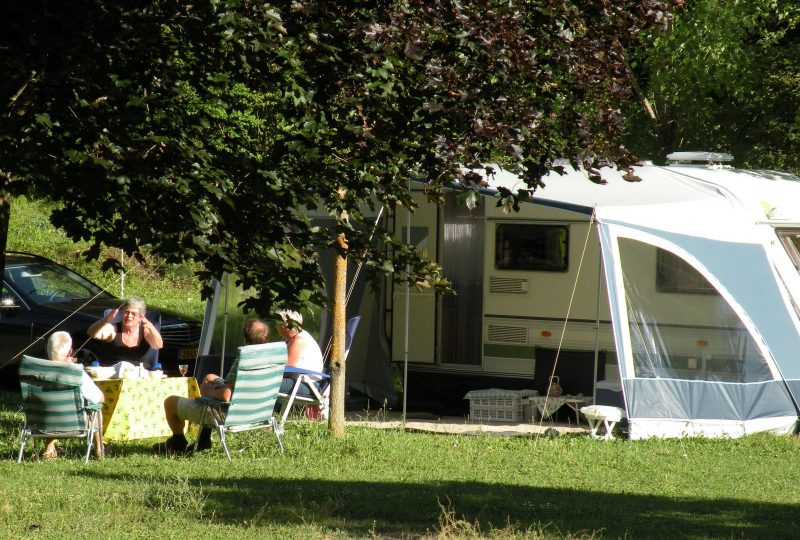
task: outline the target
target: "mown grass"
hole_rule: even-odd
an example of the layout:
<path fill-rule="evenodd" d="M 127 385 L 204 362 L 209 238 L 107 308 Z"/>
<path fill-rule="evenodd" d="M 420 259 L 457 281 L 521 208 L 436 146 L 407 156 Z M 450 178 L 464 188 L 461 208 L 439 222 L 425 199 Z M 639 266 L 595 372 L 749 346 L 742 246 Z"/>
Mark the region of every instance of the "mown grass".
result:
<path fill-rule="evenodd" d="M 243 448 L 230 464 L 219 449 L 190 458 L 168 458 L 152 454 L 149 440 L 112 445 L 113 457 L 83 466 L 78 443 L 64 441 L 70 458 L 46 462 L 35 459 L 43 444 L 34 440 L 22 464 L 15 463 L 22 417 L 17 394 L 0 393 L 0 538 L 353 538 L 792 538 L 797 537 L 800 469 L 796 458 L 800 444 L 797 437 L 753 436 L 738 440 L 596 441 L 580 435 L 549 438 L 439 435 L 350 427 L 345 438 L 331 439 L 323 424 L 300 421 L 287 424 L 286 453 L 281 456 L 270 433 L 260 432 L 232 436 L 232 448 Z M 14 199 L 9 249 L 35 252 L 56 259 L 120 296 L 118 275 L 100 272 L 98 263 L 84 261 L 79 255 L 85 244 L 75 244 L 48 223 L 49 204 Z M 203 314 L 198 285 L 188 267 L 168 268 L 149 260 L 147 266 L 132 265 L 126 279 L 126 295 L 140 295 L 148 302 L 199 318 Z"/>
<path fill-rule="evenodd" d="M 350 426 L 344 438 L 330 438 L 323 424 L 297 420 L 286 424 L 286 454 L 280 455 L 271 433 L 260 432 L 232 436 L 233 462 L 229 463 L 217 445 L 214 450 L 189 458 L 167 458 L 152 454 L 149 440 L 112 445 L 114 456 L 82 465 L 79 445 L 68 442 L 69 459 L 38 461 L 32 448 L 21 465 L 14 462 L 22 417 L 15 396 L 4 394 L 0 414 L 0 538 L 134 538 L 484 538 L 791 538 L 797 536 L 800 473 L 797 438 L 760 435 L 737 440 L 597 441 L 582 435 L 547 438 L 425 434 Z"/>
<path fill-rule="evenodd" d="M 100 261 L 86 261 L 81 254 L 89 246 L 89 242 L 73 242 L 64 232 L 50 225 L 49 216 L 54 204 L 39 200 L 30 200 L 24 197 L 14 198 L 11 205 L 11 216 L 7 249 L 34 253 L 47 257 L 76 271 L 117 296 L 140 296 L 147 304 L 173 310 L 187 317 L 202 319 L 204 304 L 200 297 L 201 284 L 192 276 L 192 265 L 173 266 L 165 265 L 151 257 L 146 257 L 144 264 L 129 257 L 125 259 L 126 271 L 124 283 L 119 275 L 112 272 L 102 272 Z M 120 258 L 119 250 L 105 249 L 100 259 L 110 256 Z"/>

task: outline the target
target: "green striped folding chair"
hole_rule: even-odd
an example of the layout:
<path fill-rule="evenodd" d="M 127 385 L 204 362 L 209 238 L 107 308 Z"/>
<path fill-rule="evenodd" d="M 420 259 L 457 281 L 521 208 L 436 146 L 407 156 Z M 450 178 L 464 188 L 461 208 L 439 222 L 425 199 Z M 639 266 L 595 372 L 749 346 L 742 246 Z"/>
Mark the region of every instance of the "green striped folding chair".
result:
<path fill-rule="evenodd" d="M 201 425 L 214 426 L 219 433 L 222 445 L 229 460 L 231 456 L 226 441 L 226 433 L 233 433 L 265 428 L 272 428 L 281 451 L 284 449 L 273 410 L 283 376 L 284 367 L 288 359 L 286 344 L 282 342 L 243 346 L 238 348 L 238 356 L 225 380 L 234 383 L 231 402 L 223 402 L 207 397 L 196 398 L 206 405 L 201 418 Z M 195 440 L 195 451 L 198 444 Z"/>
<path fill-rule="evenodd" d="M 102 428 L 101 405 L 86 403 L 80 392 L 83 365 L 40 359 L 23 355 L 19 369 L 20 382 L 25 420 L 22 431 L 18 462 L 22 460 L 23 452 L 28 438 L 84 438 L 86 442 L 85 464 L 88 462 L 95 436 L 102 439 Z"/>

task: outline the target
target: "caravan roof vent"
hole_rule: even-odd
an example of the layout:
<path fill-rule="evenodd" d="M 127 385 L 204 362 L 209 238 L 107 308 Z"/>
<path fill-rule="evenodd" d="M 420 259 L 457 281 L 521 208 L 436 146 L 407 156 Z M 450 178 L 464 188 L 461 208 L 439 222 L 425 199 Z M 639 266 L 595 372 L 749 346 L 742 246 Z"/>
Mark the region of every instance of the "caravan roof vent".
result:
<path fill-rule="evenodd" d="M 725 153 L 698 151 L 683 151 L 681 152 L 675 152 L 671 153 L 666 156 L 670 165 L 689 166 L 699 166 L 713 168 L 730 168 L 729 162 L 733 161 L 733 157 L 730 153 Z"/>

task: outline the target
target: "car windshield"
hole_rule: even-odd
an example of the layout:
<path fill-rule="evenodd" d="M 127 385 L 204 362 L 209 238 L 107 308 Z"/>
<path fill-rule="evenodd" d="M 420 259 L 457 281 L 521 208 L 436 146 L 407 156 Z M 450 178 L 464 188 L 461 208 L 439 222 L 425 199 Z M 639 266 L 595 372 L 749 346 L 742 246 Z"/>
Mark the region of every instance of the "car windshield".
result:
<path fill-rule="evenodd" d="M 73 272 L 58 265 L 39 262 L 34 263 L 9 265 L 5 269 L 4 278 L 15 290 L 40 304 L 46 304 L 62 302 L 70 300 L 87 300 L 96 296 L 103 297 L 109 297 L 100 288 Z"/>

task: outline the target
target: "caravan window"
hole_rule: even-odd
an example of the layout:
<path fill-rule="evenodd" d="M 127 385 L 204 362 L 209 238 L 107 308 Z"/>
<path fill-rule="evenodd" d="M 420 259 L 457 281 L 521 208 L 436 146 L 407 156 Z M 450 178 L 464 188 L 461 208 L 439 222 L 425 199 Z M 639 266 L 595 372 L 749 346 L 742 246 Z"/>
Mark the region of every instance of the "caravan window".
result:
<path fill-rule="evenodd" d="M 568 268 L 568 227 L 563 225 L 523 224 L 506 224 L 497 224 L 496 231 L 496 256 L 495 265 L 497 269 L 510 270 L 527 270 L 563 272 Z"/>
<path fill-rule="evenodd" d="M 784 248 L 787 252 L 795 267 L 800 271 L 800 230 L 796 229 L 777 229 L 777 233 Z"/>
<path fill-rule="evenodd" d="M 700 273 L 676 255 L 658 248 L 656 264 L 656 286 L 658 291 L 663 292 L 706 294 L 716 294 L 715 289 Z"/>

